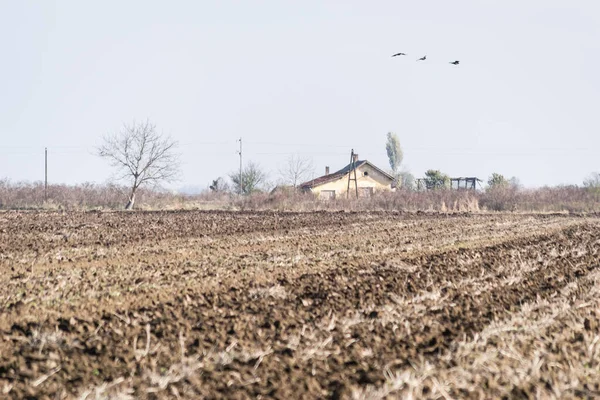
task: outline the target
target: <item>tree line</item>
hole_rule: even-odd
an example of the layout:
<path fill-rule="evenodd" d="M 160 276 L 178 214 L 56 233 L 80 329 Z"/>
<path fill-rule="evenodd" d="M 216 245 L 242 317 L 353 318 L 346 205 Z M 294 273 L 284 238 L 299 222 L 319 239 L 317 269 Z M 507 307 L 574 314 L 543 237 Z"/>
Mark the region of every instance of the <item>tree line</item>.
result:
<path fill-rule="evenodd" d="M 96 150 L 97 155 L 107 160 L 116 172 L 115 179 L 124 182 L 130 189 L 125 208 L 130 209 L 134 207 L 137 192 L 144 187 L 154 188 L 161 184 L 175 181 L 180 176 L 180 155 L 177 150 L 179 144 L 170 137 L 159 132 L 154 124 L 149 121 L 124 124 L 118 132 L 104 137 L 101 144 Z M 265 189 L 268 184 L 268 175 L 257 163 L 249 162 L 242 168 L 241 174 L 237 171 L 229 173 L 231 184 L 221 177 L 213 180 L 209 187 L 212 192 L 221 193 L 227 192 L 248 195 Z M 401 168 L 404 155 L 398 136 L 390 131 L 386 137 L 386 151 L 395 187 L 401 190 L 417 190 L 415 177 L 406 169 Z M 292 155 L 279 170 L 280 182 L 292 190 L 314 176 L 314 167 L 311 159 Z M 422 181 L 428 191 L 450 188 L 450 176 L 438 170 L 431 169 L 426 171 Z M 507 178 L 498 173 L 493 173 L 487 180 L 487 190 L 517 189 L 521 186 L 517 177 Z M 585 188 L 600 192 L 600 173 L 593 173 L 582 182 Z"/>
<path fill-rule="evenodd" d="M 161 184 L 173 182 L 179 178 L 181 165 L 177 142 L 167 135 L 161 133 L 157 130 L 156 125 L 147 120 L 143 122 L 134 122 L 130 124 L 124 124 L 118 132 L 104 136 L 101 144 L 96 150 L 97 155 L 107 160 L 110 165 L 115 171 L 115 180 L 125 182 L 130 188 L 125 208 L 130 210 L 134 207 L 136 195 L 139 189 L 145 187 L 154 188 Z M 231 186 L 227 181 L 220 177 L 212 181 L 208 189 L 214 192 L 231 192 L 247 195 L 264 189 L 268 184 L 268 175 L 257 163 L 250 161 L 242 168 L 241 175 L 238 171 L 229 173 Z M 313 163 L 310 159 L 292 155 L 279 170 L 281 182 L 294 188 L 310 178 L 314 173 Z"/>

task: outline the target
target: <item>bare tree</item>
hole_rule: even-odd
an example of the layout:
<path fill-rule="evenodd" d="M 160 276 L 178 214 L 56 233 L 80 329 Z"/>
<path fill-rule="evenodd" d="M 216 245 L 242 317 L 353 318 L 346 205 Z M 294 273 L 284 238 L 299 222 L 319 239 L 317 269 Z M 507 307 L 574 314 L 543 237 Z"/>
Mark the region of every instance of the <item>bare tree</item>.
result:
<path fill-rule="evenodd" d="M 136 191 L 143 186 L 155 186 L 163 182 L 169 182 L 175 179 L 179 171 L 179 155 L 175 152 L 177 142 L 158 133 L 155 125 L 148 121 L 141 123 L 124 124 L 119 133 L 105 136 L 102 145 L 97 148 L 97 154 L 101 157 L 106 158 L 117 171 L 119 179 L 127 181 L 131 189 L 128 202 L 125 208 L 129 209 L 133 208 Z"/>
<path fill-rule="evenodd" d="M 407 170 L 405 170 L 397 173 L 396 180 L 396 187 L 400 189 L 407 190 L 414 190 L 415 188 L 415 178 L 412 173 Z"/>
<path fill-rule="evenodd" d="M 595 172 L 591 174 L 586 178 L 583 183 L 584 187 L 592 189 L 596 189 L 600 188 L 600 173 L 596 172 Z"/>
<path fill-rule="evenodd" d="M 213 180 L 212 179 L 212 183 L 209 187 L 210 190 L 215 193 L 220 193 L 229 191 L 229 185 L 223 178 L 219 177 L 217 179 Z"/>
<path fill-rule="evenodd" d="M 261 169 L 259 165 L 252 162 L 250 162 L 242 169 L 242 194 L 247 195 L 257 191 L 260 191 L 262 186 L 266 183 L 267 178 L 267 174 Z M 239 172 L 231 172 L 229 176 L 237 193 L 240 193 L 240 177 Z"/>
<path fill-rule="evenodd" d="M 279 171 L 281 177 L 284 183 L 287 184 L 292 185 L 294 188 L 305 181 L 309 180 L 310 176 L 314 173 L 314 167 L 311 159 L 301 157 L 293 154 L 286 162 L 286 163 Z"/>

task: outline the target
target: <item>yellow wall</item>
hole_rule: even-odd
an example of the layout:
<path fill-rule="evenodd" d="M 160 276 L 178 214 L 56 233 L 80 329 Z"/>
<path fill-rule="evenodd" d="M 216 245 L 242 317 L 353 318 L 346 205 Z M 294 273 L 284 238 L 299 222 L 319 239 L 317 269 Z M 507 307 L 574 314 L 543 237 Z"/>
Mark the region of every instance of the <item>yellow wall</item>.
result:
<path fill-rule="evenodd" d="M 385 191 L 391 191 L 391 180 L 387 177 L 371 167 L 367 164 L 364 164 L 356 169 L 357 184 L 358 188 L 365 188 L 372 187 L 374 193 Z M 320 196 L 322 190 L 335 190 L 335 198 L 345 197 L 348 184 L 348 174 L 339 179 L 322 184 L 311 189 L 312 193 Z M 354 196 L 354 181 L 351 181 L 350 194 Z M 364 176 L 364 172 L 368 172 L 368 176 Z"/>

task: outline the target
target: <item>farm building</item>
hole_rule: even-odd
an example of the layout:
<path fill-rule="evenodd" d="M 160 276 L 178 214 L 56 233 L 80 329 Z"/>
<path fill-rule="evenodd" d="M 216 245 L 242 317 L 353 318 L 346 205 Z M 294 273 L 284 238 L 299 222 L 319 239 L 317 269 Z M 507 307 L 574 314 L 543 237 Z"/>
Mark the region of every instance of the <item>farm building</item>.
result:
<path fill-rule="evenodd" d="M 387 173 L 366 160 L 358 160 L 358 154 L 353 154 L 354 162 L 347 165 L 338 171 L 333 173 L 329 173 L 329 167 L 326 167 L 325 175 L 304 183 L 300 185 L 300 189 L 305 192 L 311 192 L 323 199 L 333 199 L 342 197 L 346 197 L 350 180 L 350 195 L 354 197 L 358 187 L 358 197 L 369 197 L 377 192 L 384 191 L 391 191 L 394 180 L 393 176 Z M 353 170 L 353 166 L 356 171 L 356 182 L 354 179 L 355 175 Z"/>

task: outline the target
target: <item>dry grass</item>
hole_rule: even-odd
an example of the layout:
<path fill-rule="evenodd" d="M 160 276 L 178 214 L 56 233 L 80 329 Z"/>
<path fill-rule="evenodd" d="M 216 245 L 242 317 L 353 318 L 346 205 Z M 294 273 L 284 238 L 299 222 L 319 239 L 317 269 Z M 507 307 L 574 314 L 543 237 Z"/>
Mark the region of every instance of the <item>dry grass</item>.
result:
<path fill-rule="evenodd" d="M 140 210 L 262 210 L 295 211 L 342 210 L 350 211 L 387 210 L 454 212 L 503 211 L 548 212 L 600 212 L 600 192 L 591 188 L 572 186 L 560 186 L 535 189 L 520 189 L 512 187 L 481 191 L 468 191 L 446 190 L 424 191 L 399 190 L 394 193 L 380 193 L 370 198 L 358 199 L 345 199 L 343 196 L 333 201 L 322 201 L 310 194 L 277 192 L 273 194 L 265 193 L 257 193 L 242 197 L 229 193 L 218 193 L 206 192 L 196 195 L 185 195 L 159 190 L 141 189 L 137 196 L 138 201 L 136 207 Z M 0 179 L 0 209 L 82 210 L 101 209 L 123 209 L 127 198 L 128 188 L 112 184 L 102 185 L 87 183 L 72 186 L 66 185 L 49 185 L 48 200 L 44 200 L 44 186 L 42 182 L 12 182 Z"/>
<path fill-rule="evenodd" d="M 98 386 L 86 390 L 81 393 L 78 398 L 80 400 L 135 400 L 134 389 L 130 387 L 132 381 L 121 377 L 109 382 L 105 382 Z"/>
<path fill-rule="evenodd" d="M 585 278 L 580 284 L 590 283 L 592 288 L 581 294 L 576 283 L 569 284 L 552 300 L 538 300 L 522 305 L 519 311 L 502 320 L 493 322 L 470 340 L 457 341 L 451 350 L 441 356 L 436 364 L 420 361 L 413 362 L 412 368 L 393 372 L 386 370 L 382 371 L 386 379 L 385 384 L 379 387 L 369 386 L 353 389 L 353 399 L 384 399 L 391 395 L 403 398 L 453 398 L 466 396 L 484 398 L 514 397 L 522 390 L 535 393 L 536 398 L 572 398 L 600 396 L 600 337 L 597 328 L 600 321 L 600 272 L 596 271 Z"/>
<path fill-rule="evenodd" d="M 274 286 L 263 288 L 255 288 L 250 290 L 249 292 L 252 297 L 259 298 L 270 298 L 283 300 L 287 298 L 288 294 L 286 290 L 283 286 L 279 285 L 274 285 Z"/>
<path fill-rule="evenodd" d="M 194 383 L 201 377 L 203 373 L 217 370 L 221 371 L 234 363 L 252 363 L 255 372 L 265 358 L 272 354 L 271 348 L 265 350 L 257 349 L 242 349 L 236 341 L 221 351 L 214 350 L 204 354 L 186 355 L 186 349 L 185 338 L 180 333 L 180 361 L 165 367 L 158 364 L 161 350 L 157 350 L 162 346 L 156 346 L 156 350 L 150 351 L 149 341 L 144 351 L 136 351 L 140 356 L 137 360 L 140 365 L 147 365 L 140 374 L 133 374 L 129 378 L 122 377 L 85 390 L 79 395 L 79 400 L 128 400 L 142 397 L 143 395 L 164 393 L 168 396 L 179 398 L 189 391 L 190 385 Z M 256 377 L 244 381 L 239 373 L 228 385 L 238 384 L 243 385 L 251 384 L 256 381 Z M 144 386 L 143 394 L 136 390 L 140 385 Z M 189 392 L 186 397 L 190 397 Z"/>
<path fill-rule="evenodd" d="M 96 399 L 238 397 L 335 397 L 363 399 L 410 398 L 518 397 L 524 393 L 542 398 L 594 396 L 598 390 L 600 275 L 594 268 L 600 256 L 598 220 L 568 216 L 472 215 L 435 215 L 388 213 L 326 213 L 304 214 L 252 213 L 73 213 L 66 216 L 7 213 L 0 216 L 0 239 L 12 241 L 3 253 L 7 274 L 0 276 L 5 292 L 0 294 L 0 325 L 4 333 L 0 346 L 0 396 Z M 66 242 L 57 232 L 72 236 Z"/>

